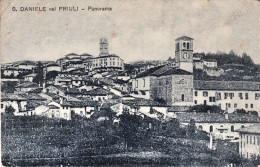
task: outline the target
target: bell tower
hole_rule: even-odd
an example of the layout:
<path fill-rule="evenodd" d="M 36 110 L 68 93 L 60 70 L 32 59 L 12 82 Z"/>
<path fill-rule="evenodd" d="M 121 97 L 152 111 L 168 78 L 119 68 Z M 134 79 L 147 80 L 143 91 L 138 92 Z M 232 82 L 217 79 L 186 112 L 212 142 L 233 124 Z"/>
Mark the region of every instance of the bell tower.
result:
<path fill-rule="evenodd" d="M 98 56 L 108 56 L 108 43 L 106 39 L 106 37 L 105 39 L 104 37 L 100 39 L 100 55 Z"/>
<path fill-rule="evenodd" d="M 176 67 L 189 72 L 193 73 L 193 39 L 189 37 L 185 36 L 181 36 L 183 37 L 178 38 L 174 41 L 176 41 L 175 55 Z"/>

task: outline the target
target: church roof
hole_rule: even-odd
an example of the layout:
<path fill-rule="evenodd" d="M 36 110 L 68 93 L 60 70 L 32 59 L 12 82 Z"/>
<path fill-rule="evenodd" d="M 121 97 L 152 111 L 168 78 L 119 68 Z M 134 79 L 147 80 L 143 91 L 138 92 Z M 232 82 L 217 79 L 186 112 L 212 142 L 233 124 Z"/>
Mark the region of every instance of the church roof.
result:
<path fill-rule="evenodd" d="M 170 69 L 161 74 L 157 75 L 159 76 L 174 75 L 191 75 L 193 74 L 189 72 L 184 70 L 173 67 L 173 68 Z"/>
<path fill-rule="evenodd" d="M 180 38 L 175 39 L 175 41 L 182 40 L 193 40 L 193 38 L 188 37 L 184 35 L 185 36 L 178 37 Z"/>

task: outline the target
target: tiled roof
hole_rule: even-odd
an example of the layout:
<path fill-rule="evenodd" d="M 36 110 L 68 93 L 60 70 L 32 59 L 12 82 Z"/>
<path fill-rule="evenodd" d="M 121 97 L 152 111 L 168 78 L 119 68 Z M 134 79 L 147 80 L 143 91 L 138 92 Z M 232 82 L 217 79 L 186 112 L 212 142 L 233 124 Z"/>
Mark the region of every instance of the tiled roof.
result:
<path fill-rule="evenodd" d="M 90 101 L 67 101 L 60 105 L 63 106 L 78 107 L 82 107 L 93 106 L 97 106 L 100 104 L 98 102 L 89 100 Z"/>
<path fill-rule="evenodd" d="M 158 66 L 151 68 L 137 75 L 136 78 L 140 78 L 144 77 L 149 76 L 154 72 L 163 67 L 164 66 Z"/>
<path fill-rule="evenodd" d="M 259 124 L 253 125 L 248 127 L 242 128 L 236 131 L 243 133 L 258 134 L 260 134 L 260 122 Z"/>
<path fill-rule="evenodd" d="M 158 75 L 159 76 L 174 75 L 191 75 L 193 74 L 189 72 L 184 70 L 175 68 L 174 67 L 170 69 L 163 73 Z"/>
<path fill-rule="evenodd" d="M 27 99 L 20 95 L 16 94 L 1 94 L 1 101 L 8 101 L 12 100 L 17 101 L 15 100 L 22 101 L 26 101 Z"/>
<path fill-rule="evenodd" d="M 38 74 L 34 73 L 31 73 L 33 74 L 29 74 L 24 77 L 34 77 Z"/>
<path fill-rule="evenodd" d="M 20 84 L 19 84 L 15 87 L 28 88 L 33 88 L 31 87 L 35 88 L 40 86 L 39 85 L 35 83 L 29 82 L 25 82 Z"/>
<path fill-rule="evenodd" d="M 39 106 L 43 105 L 47 106 L 47 103 L 42 101 L 39 101 L 32 100 L 28 101 L 26 106 L 28 110 L 29 109 L 34 109 Z"/>
<path fill-rule="evenodd" d="M 193 84 L 195 90 L 231 90 L 236 91 L 241 90 L 256 91 L 260 91 L 260 82 L 248 81 L 210 81 L 198 80 L 194 80 Z"/>
<path fill-rule="evenodd" d="M 102 88 L 98 88 L 88 91 L 84 92 L 85 95 L 97 96 L 102 95 L 107 95 L 111 93 L 109 91 Z"/>
<path fill-rule="evenodd" d="M 214 113 L 202 113 L 196 112 L 198 113 L 190 112 L 177 112 L 176 114 L 177 118 L 180 122 L 184 122 L 186 123 L 190 122 L 191 119 L 193 119 L 198 123 L 259 123 L 259 118 L 253 115 L 245 114 L 228 114 L 228 119 L 226 119 L 224 114 Z"/>
<path fill-rule="evenodd" d="M 217 62 L 217 60 L 215 59 L 205 59 L 202 61 L 211 62 Z"/>
<path fill-rule="evenodd" d="M 174 40 L 177 40 L 175 41 L 182 40 L 192 40 L 194 39 L 186 36 L 182 36 L 180 37 Z"/>
<path fill-rule="evenodd" d="M 19 95 L 27 99 L 28 100 L 47 100 L 36 93 L 30 93 L 28 94 L 21 94 Z"/>
<path fill-rule="evenodd" d="M 132 100 L 123 100 L 122 103 L 127 105 L 140 106 L 164 106 L 164 105 L 159 103 L 152 100 L 142 99 L 136 99 Z"/>

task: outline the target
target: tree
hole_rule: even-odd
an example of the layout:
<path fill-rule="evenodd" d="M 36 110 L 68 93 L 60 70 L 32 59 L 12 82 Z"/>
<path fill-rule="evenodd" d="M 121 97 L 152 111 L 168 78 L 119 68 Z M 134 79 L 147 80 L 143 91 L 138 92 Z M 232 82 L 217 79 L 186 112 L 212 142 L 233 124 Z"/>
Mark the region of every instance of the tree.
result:
<path fill-rule="evenodd" d="M 11 106 L 6 106 L 5 111 L 6 114 L 10 116 L 13 116 L 15 111 L 15 109 L 10 105 Z"/>
<path fill-rule="evenodd" d="M 187 128 L 187 136 L 191 138 L 193 138 L 196 130 L 195 120 L 193 119 L 191 119 L 189 124 Z"/>
<path fill-rule="evenodd" d="M 125 149 L 128 150 L 129 146 L 134 146 L 137 144 L 138 144 L 140 137 L 141 134 L 139 133 L 142 131 L 139 131 L 141 127 L 142 123 L 142 119 L 140 116 L 136 115 L 131 115 L 127 109 L 124 109 L 123 113 L 120 116 L 120 121 L 119 125 L 120 129 L 119 132 L 119 136 L 122 136 L 124 140 L 125 145 Z"/>

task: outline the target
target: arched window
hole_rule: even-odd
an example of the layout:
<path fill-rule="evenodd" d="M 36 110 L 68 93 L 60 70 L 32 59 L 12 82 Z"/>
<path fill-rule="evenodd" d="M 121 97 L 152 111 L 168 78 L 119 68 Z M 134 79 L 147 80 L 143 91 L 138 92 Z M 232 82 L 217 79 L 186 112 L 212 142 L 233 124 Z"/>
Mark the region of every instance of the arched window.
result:
<path fill-rule="evenodd" d="M 200 130 L 203 130 L 203 126 L 201 125 L 200 124 L 198 129 Z"/>
<path fill-rule="evenodd" d="M 234 125 L 231 125 L 231 132 L 234 132 Z"/>
<path fill-rule="evenodd" d="M 185 48 L 186 47 L 186 43 L 184 41 L 183 43 L 183 47 Z"/>
<path fill-rule="evenodd" d="M 246 126 L 242 125 L 241 128 L 244 128 Z"/>
<path fill-rule="evenodd" d="M 188 42 L 187 44 L 187 48 L 188 50 L 190 46 Z"/>
<path fill-rule="evenodd" d="M 213 125 L 210 125 L 209 131 L 212 132 L 213 132 Z"/>

